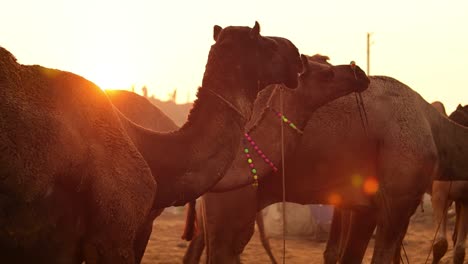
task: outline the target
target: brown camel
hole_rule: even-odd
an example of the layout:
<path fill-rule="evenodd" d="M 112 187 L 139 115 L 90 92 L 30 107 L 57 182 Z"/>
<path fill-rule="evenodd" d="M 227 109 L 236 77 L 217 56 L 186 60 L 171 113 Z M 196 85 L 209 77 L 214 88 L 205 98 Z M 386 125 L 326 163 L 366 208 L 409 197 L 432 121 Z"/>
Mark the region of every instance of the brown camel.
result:
<path fill-rule="evenodd" d="M 254 197 L 252 191 L 239 192 L 232 191 L 230 199 L 227 193 L 219 194 L 214 199 L 208 200 L 208 195 L 204 195 L 204 199 L 211 205 L 209 209 L 211 213 L 208 216 L 208 221 L 211 220 L 211 228 L 215 228 L 222 222 L 222 232 L 218 232 L 215 236 L 223 236 L 228 230 L 233 229 L 230 224 L 228 219 L 224 214 L 230 211 L 234 212 L 243 211 L 249 212 L 247 204 L 252 204 Z M 347 210 L 341 210 L 337 208 L 334 213 L 333 219 L 332 230 L 327 245 L 327 249 L 325 253 L 325 263 L 337 263 L 339 258 L 339 253 L 345 247 L 346 233 L 347 226 L 351 220 L 351 213 Z M 449 118 L 463 125 L 468 125 L 468 114 L 461 112 L 463 109 L 460 105 L 455 112 Z M 236 223 L 240 222 L 247 226 L 251 223 L 253 217 L 248 214 L 236 215 Z M 439 234 L 443 234 L 443 238 L 445 241 L 445 251 L 438 253 L 435 249 L 434 253 L 439 255 L 438 260 L 444 255 L 447 249 L 447 242 L 445 236 L 445 222 L 443 222 Z M 443 105 L 439 101 L 431 104 L 440 112 L 445 113 Z M 443 196 L 446 200 L 448 182 L 438 182 L 445 185 L 445 192 Z M 237 240 L 244 240 L 249 238 L 236 237 L 232 243 L 242 243 Z M 198 242 L 196 241 L 191 243 L 191 246 L 195 248 Z M 186 258 L 195 254 L 187 252 Z M 358 231 L 354 231 L 354 235 L 360 234 Z M 217 243 L 223 243 L 221 237 Z M 217 244 L 214 250 L 218 250 L 219 244 Z M 368 240 L 363 244 L 366 248 Z M 454 190 L 462 188 L 461 187 L 454 187 Z M 460 223 L 459 218 L 457 218 L 458 226 Z M 435 205 L 433 210 L 438 211 Z M 359 218 L 353 220 L 359 222 Z M 462 240 L 457 241 L 461 244 Z M 353 240 L 352 237 L 347 239 Z M 216 216 L 212 215 L 216 212 Z M 235 236 L 239 234 L 233 233 Z M 360 263 L 360 260 L 355 261 Z M 438 264 L 438 261 L 433 262 Z M 345 230 L 343 233 L 343 227 Z M 358 228 L 359 231 L 359 223 Z"/>
<path fill-rule="evenodd" d="M 179 127 L 156 106 L 151 103 L 144 97 L 132 92 L 121 90 L 104 90 L 114 106 L 127 118 L 136 124 L 150 130 L 158 132 L 167 132 L 179 129 Z M 190 232 L 192 235 L 194 230 L 185 230 L 185 234 Z M 267 248 L 265 249 L 271 252 L 271 249 Z M 186 220 L 190 222 L 194 220 Z"/>
<path fill-rule="evenodd" d="M 4 49 L 0 48 L 0 221 L 0 263 L 7 263 L 103 263 L 135 263 L 138 257 L 135 253 L 136 243 L 141 237 L 141 228 L 148 219 L 156 191 L 156 184 L 146 163 L 125 133 L 115 112 L 107 97 L 97 86 L 81 77 L 67 72 L 49 69 L 37 65 L 29 66 L 18 64 L 13 55 Z"/>
<path fill-rule="evenodd" d="M 241 27 L 214 28 L 215 43 L 210 50 L 202 87 L 188 121 L 180 130 L 164 134 L 151 132 L 126 119 L 120 112 L 116 111 L 103 92 L 92 83 L 74 74 L 33 66 L 20 65 L 8 51 L 0 48 L 0 108 L 0 158 L 1 197 L 0 202 L 0 243 L 2 263 L 109 263 L 139 263 L 144 252 L 154 218 L 162 208 L 172 205 L 180 205 L 197 197 L 221 178 L 233 159 L 246 121 L 249 117 L 256 94 L 268 84 L 281 83 L 293 88 L 297 83 L 297 75 L 302 67 L 297 49 L 288 39 L 261 37 L 258 22 L 253 28 Z"/>
<path fill-rule="evenodd" d="M 466 141 L 467 130 L 442 116 L 416 93 L 408 87 L 394 79 L 387 77 L 373 76 L 371 80 L 371 87 L 363 93 L 369 119 L 368 136 L 363 132 L 354 97 L 348 96 L 338 99 L 315 112 L 308 122 L 298 148 L 293 152 L 294 138 L 286 138 L 286 198 L 288 202 L 307 203 L 329 203 L 352 209 L 357 212 L 355 221 L 361 224 L 351 231 L 354 236 L 368 242 L 376 222 L 378 225 L 373 263 L 390 263 L 395 255 L 406 231 L 409 220 L 425 191 L 429 189 L 433 179 L 446 180 L 466 180 L 468 164 L 465 160 L 468 149 Z M 259 198 L 259 209 L 282 200 L 281 175 L 273 173 L 270 167 L 261 163 L 256 168 L 260 176 Z M 252 183 L 242 154 L 238 154 L 229 171 L 213 190 L 225 191 L 224 184 L 242 181 L 247 184 Z M 363 243 L 352 243 L 344 254 L 343 263 L 360 263 L 365 249 L 353 247 Z M 279 164 L 281 160 L 279 144 L 262 145 L 262 147 L 274 164 Z M 263 134 L 254 134 L 255 130 L 251 136 L 260 140 L 278 140 Z M 339 116 L 335 113 L 346 113 Z"/>
<path fill-rule="evenodd" d="M 436 237 L 436 239 L 433 250 L 433 264 L 439 263 L 441 258 L 444 256 L 448 248 L 448 244 L 446 236 L 447 214 L 447 210 L 452 201 L 456 201 L 456 225 L 453 236 L 454 246 L 454 258 L 453 263 L 457 264 L 461 264 L 464 262 L 466 237 L 468 229 L 468 203 L 465 195 L 468 193 L 468 183 L 461 181 L 445 182 L 447 181 L 434 181 L 432 187 L 432 202 L 434 213 L 434 222 L 438 231 Z M 468 128 L 468 105 L 462 107 L 460 104 L 455 111 L 449 116 L 450 119 Z"/>
<path fill-rule="evenodd" d="M 287 39 L 276 37 L 264 37 L 260 35 L 260 28 L 257 22 L 253 28 L 243 27 L 228 27 L 224 29 L 218 26 L 214 27 L 214 38 L 216 42 L 211 49 L 203 80 L 203 85 L 199 89 L 195 103 L 189 115 L 187 123 L 180 129 L 167 134 L 163 134 L 143 129 L 120 114 L 121 120 L 127 133 L 148 164 L 159 186 L 153 205 L 152 220 L 159 215 L 165 207 L 182 205 L 197 198 L 222 178 L 233 159 L 243 133 L 245 122 L 249 119 L 257 93 L 269 84 L 282 83 L 289 87 L 297 86 L 297 76 L 303 67 L 297 48 Z M 139 245 L 142 254 L 152 230 L 152 223 L 148 222 L 145 227 L 144 238 Z M 164 151 L 155 151 L 156 145 Z M 228 52 L 230 56 L 223 56 Z"/>
<path fill-rule="evenodd" d="M 204 229 L 209 231 L 207 253 L 207 263 L 238 263 L 238 256 L 241 252 L 253 233 L 253 226 L 257 210 L 256 195 L 256 187 L 248 186 L 241 189 L 224 193 L 208 193 L 202 196 L 206 211 L 202 214 L 206 216 L 204 220 L 206 224 Z M 330 97 L 335 98 L 342 96 L 354 91 L 362 91 L 368 87 L 369 81 L 364 72 L 357 67 L 355 73 L 349 65 L 335 66 L 323 64 L 329 58 L 321 56 L 315 56 L 310 58 L 308 65 L 308 71 L 300 77 L 300 85 L 295 91 L 288 91 L 283 95 L 286 108 L 286 117 L 293 121 L 293 126 L 285 131 L 287 149 L 291 148 L 300 137 L 299 133 L 294 127 L 301 129 L 305 125 L 310 114 L 322 104 L 315 95 L 318 91 L 327 90 Z M 275 112 L 279 110 L 279 89 L 274 87 L 261 93 L 255 104 L 253 117 L 247 126 L 249 133 L 255 133 L 252 137 L 261 149 L 268 157 L 272 149 L 279 149 L 279 145 L 269 143 L 279 140 L 280 136 L 279 118 Z M 246 166 L 252 170 L 245 156 L 245 144 L 238 150 L 243 155 L 235 160 L 234 170 L 241 169 Z M 195 253 L 189 249 L 185 257 L 186 263 L 198 262 L 201 252 Z M 203 241 L 203 234 L 199 234 L 191 244 L 190 248 L 204 249 L 196 243 Z M 262 167 L 263 161 L 253 154 L 254 170 Z M 245 171 L 249 177 L 254 177 L 249 171 Z M 221 190 L 226 187 L 217 185 Z M 254 151 L 254 147 L 246 146 Z"/>
<path fill-rule="evenodd" d="M 132 92 L 123 90 L 105 90 L 105 92 L 111 101 L 112 104 L 130 120 L 138 125 L 151 130 L 161 132 L 171 132 L 180 128 L 163 112 L 144 97 Z"/>

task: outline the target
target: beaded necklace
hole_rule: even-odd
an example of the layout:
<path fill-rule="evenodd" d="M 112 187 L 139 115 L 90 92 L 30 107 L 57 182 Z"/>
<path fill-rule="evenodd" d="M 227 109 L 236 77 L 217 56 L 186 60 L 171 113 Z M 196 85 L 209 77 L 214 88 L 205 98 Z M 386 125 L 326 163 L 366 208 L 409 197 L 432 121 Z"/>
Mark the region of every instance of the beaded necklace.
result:
<path fill-rule="evenodd" d="M 270 159 L 266 156 L 247 132 L 244 135 L 244 141 L 243 139 L 244 147 L 244 153 L 247 159 L 248 165 L 254 181 L 252 184 L 254 187 L 258 187 L 258 175 L 253 161 L 252 156 L 248 147 L 247 142 L 253 149 L 263 160 L 266 163 L 271 167 L 274 172 L 278 172 L 278 169 Z M 300 134 L 303 134 L 303 131 L 299 129 L 296 125 L 286 118 L 286 116 L 272 108 L 270 108 L 275 114 L 278 117 L 290 127 Z"/>

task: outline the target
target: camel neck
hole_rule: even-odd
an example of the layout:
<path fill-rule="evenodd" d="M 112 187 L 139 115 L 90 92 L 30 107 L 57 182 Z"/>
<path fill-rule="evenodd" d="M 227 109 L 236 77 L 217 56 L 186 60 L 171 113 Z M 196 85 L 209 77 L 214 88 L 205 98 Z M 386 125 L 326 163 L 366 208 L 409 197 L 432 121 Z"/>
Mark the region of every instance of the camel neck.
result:
<path fill-rule="evenodd" d="M 247 96 L 243 94 L 246 84 L 231 82 L 225 82 L 222 90 L 209 84 L 199 89 L 198 96 L 187 122 L 180 130 L 168 133 L 157 133 L 137 126 L 127 120 L 124 124 L 129 135 L 148 164 L 158 184 L 154 207 L 161 208 L 172 206 L 179 206 L 198 197 L 213 185 L 220 180 L 231 163 L 243 132 L 245 120 L 233 107 L 237 107 L 244 110 L 250 108 L 252 103 L 245 99 L 241 108 L 239 99 L 229 104 L 207 91 L 206 87 L 213 91 L 230 91 L 231 94 L 223 98 L 246 98 Z M 214 84 L 219 85 L 224 82 L 217 82 Z"/>
<path fill-rule="evenodd" d="M 425 113 L 428 118 L 433 134 L 434 142 L 437 147 L 439 166 L 439 172 L 435 179 L 444 181 L 455 180 L 468 180 L 468 176 L 466 173 L 468 170 L 468 164 L 467 160 L 468 154 L 468 128 L 462 126 L 441 115 L 433 107 L 426 103 L 426 109 Z"/>
<path fill-rule="evenodd" d="M 279 89 L 275 89 L 268 95 L 270 99 L 264 100 L 260 98 L 256 102 L 254 114 L 246 128 L 249 135 L 255 142 L 261 154 L 255 153 L 251 154 L 254 165 L 259 178 L 268 177 L 273 171 L 272 163 L 278 167 L 281 165 L 281 148 L 279 147 L 281 142 L 281 123 L 283 122 L 285 150 L 286 155 L 293 152 L 299 139 L 303 136 L 299 131 L 304 127 L 308 119 L 307 106 L 303 101 L 303 97 L 298 93 L 294 91 L 285 89 L 281 95 Z M 253 183 L 252 169 L 247 162 L 244 152 L 246 147 L 251 148 L 249 152 L 255 152 L 256 150 L 250 146 L 244 146 L 244 143 L 241 143 L 235 159 L 223 179 L 214 186 L 210 191 L 213 192 L 224 192 Z M 277 112 L 282 112 L 280 113 L 298 128 L 297 130 L 290 126 L 290 122 L 286 122 L 277 115 Z M 280 96 L 282 96 L 283 107 L 281 107 L 280 100 Z M 257 105 L 259 103 L 263 104 L 261 106 Z M 272 142 L 278 142 L 273 145 Z"/>

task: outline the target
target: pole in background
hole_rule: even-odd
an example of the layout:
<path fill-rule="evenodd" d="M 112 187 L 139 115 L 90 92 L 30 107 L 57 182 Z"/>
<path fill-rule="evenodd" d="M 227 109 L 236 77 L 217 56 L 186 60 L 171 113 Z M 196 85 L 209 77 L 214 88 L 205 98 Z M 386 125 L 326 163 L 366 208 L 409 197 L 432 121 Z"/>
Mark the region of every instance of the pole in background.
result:
<path fill-rule="evenodd" d="M 373 44 L 373 42 L 371 43 L 370 39 L 372 34 L 374 33 L 368 32 L 367 35 L 367 69 L 366 74 L 369 75 L 370 73 L 370 48 L 371 44 Z"/>

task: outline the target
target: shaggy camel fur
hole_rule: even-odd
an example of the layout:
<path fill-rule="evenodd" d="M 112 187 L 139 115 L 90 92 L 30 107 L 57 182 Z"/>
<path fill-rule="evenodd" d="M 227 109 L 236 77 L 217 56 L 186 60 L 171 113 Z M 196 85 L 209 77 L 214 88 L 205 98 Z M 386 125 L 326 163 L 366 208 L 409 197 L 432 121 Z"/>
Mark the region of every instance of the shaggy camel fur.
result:
<path fill-rule="evenodd" d="M 156 191 L 156 184 L 147 165 L 122 128 L 119 119 L 105 94 L 97 86 L 81 77 L 70 73 L 37 66 L 26 66 L 17 63 L 13 55 L 4 49 L 0 48 L 0 236 L 0 263 L 82 263 L 137 263 L 136 243 L 141 237 L 141 228 L 148 219 Z"/>
<path fill-rule="evenodd" d="M 261 37 L 258 22 L 253 28 L 243 27 L 214 28 L 215 45 L 211 48 L 202 86 L 199 90 L 198 97 L 187 124 L 178 131 L 165 134 L 151 132 L 126 119 L 120 112 L 115 111 L 105 94 L 93 84 L 74 74 L 32 66 L 19 65 L 11 54 L 4 49 L 0 50 L 1 113 L 0 126 L 0 175 L 1 181 L 0 218 L 0 236 L 1 262 L 8 263 L 96 263 L 139 263 L 149 237 L 154 217 L 166 206 L 184 204 L 186 200 L 193 200 L 220 179 L 232 161 L 257 92 L 272 83 L 284 83 L 293 88 L 297 83 L 297 75 L 302 69 L 301 61 L 296 47 L 286 39 Z"/>
<path fill-rule="evenodd" d="M 468 151 L 467 130 L 442 116 L 416 93 L 405 85 L 392 78 L 375 76 L 371 80 L 371 87 L 363 93 L 369 120 L 368 136 L 363 132 L 354 97 L 348 96 L 338 99 L 315 112 L 309 120 L 298 148 L 293 152 L 294 138 L 288 138 L 292 135 L 286 134 L 286 197 L 288 202 L 309 203 L 329 203 L 352 209 L 357 212 L 361 225 L 355 225 L 353 237 L 367 242 L 376 224 L 378 225 L 373 263 L 390 263 L 395 255 L 402 240 L 411 216 L 419 203 L 424 192 L 429 189 L 433 179 L 446 180 L 466 180 L 466 172 L 468 165 L 465 160 Z M 261 178 L 259 190 L 259 209 L 282 199 L 281 176 L 273 173 L 270 167 L 260 163 L 257 168 Z M 219 184 L 229 181 L 252 183 L 243 156 L 239 153 L 230 170 Z M 272 139 L 266 134 L 256 134 L 252 132 L 252 137 L 257 139 L 258 144 L 275 164 L 279 164 L 281 160 L 279 145 L 259 145 L 264 140 Z M 360 263 L 366 247 L 354 249 L 354 245 L 363 245 L 353 240 L 344 255 L 343 263 Z"/>
<path fill-rule="evenodd" d="M 202 198 L 206 209 L 205 228 L 209 233 L 207 239 L 209 243 L 207 249 L 207 263 L 236 263 L 241 252 L 253 233 L 253 225 L 257 209 L 255 188 L 250 186 L 241 189 L 220 194 L 214 193 L 205 194 Z M 308 63 L 309 72 L 301 75 L 299 87 L 292 92 L 287 92 L 283 95 L 286 108 L 286 117 L 290 118 L 298 128 L 304 127 L 311 112 L 324 103 L 314 94 L 323 90 L 328 91 L 327 97 L 336 98 L 354 91 L 362 91 L 368 87 L 369 83 L 367 76 L 357 67 L 355 75 L 350 65 L 336 66 L 324 65 L 323 62 L 328 58 L 321 56 L 314 56 Z M 273 111 L 279 111 L 279 89 L 274 87 L 261 93 L 255 103 L 253 117 L 247 126 L 249 133 L 255 133 L 254 139 L 263 152 L 268 156 L 271 148 L 278 148 L 277 143 L 270 146 L 271 142 L 278 142 L 280 136 L 279 119 Z M 299 137 L 296 130 L 289 129 L 285 130 L 287 141 L 286 149 L 293 147 L 294 143 Z M 244 154 L 235 161 L 237 166 L 243 167 L 247 165 L 243 145 L 239 152 Z M 252 154 L 256 170 L 263 166 L 263 161 Z M 194 260 L 193 252 L 186 252 L 185 260 Z M 202 239 L 196 239 L 190 244 L 195 244 Z M 247 176 L 251 177 L 250 172 L 246 170 Z M 216 186 L 222 190 L 226 186 Z M 190 247 L 200 248 L 200 246 L 191 245 Z"/>
<path fill-rule="evenodd" d="M 468 227 L 468 204 L 466 196 L 468 192 L 468 183 L 461 181 L 446 182 L 442 181 L 434 181 L 432 187 L 432 202 L 434 213 L 434 222 L 438 231 L 433 250 L 433 264 L 439 263 L 441 258 L 444 256 L 448 248 L 448 244 L 446 236 L 447 214 L 447 210 L 452 201 L 456 201 L 456 225 L 453 236 L 454 246 L 454 264 L 463 264 L 465 256 L 466 238 Z M 463 107 L 460 104 L 455 111 L 449 116 L 450 119 L 468 128 L 468 105 Z"/>

